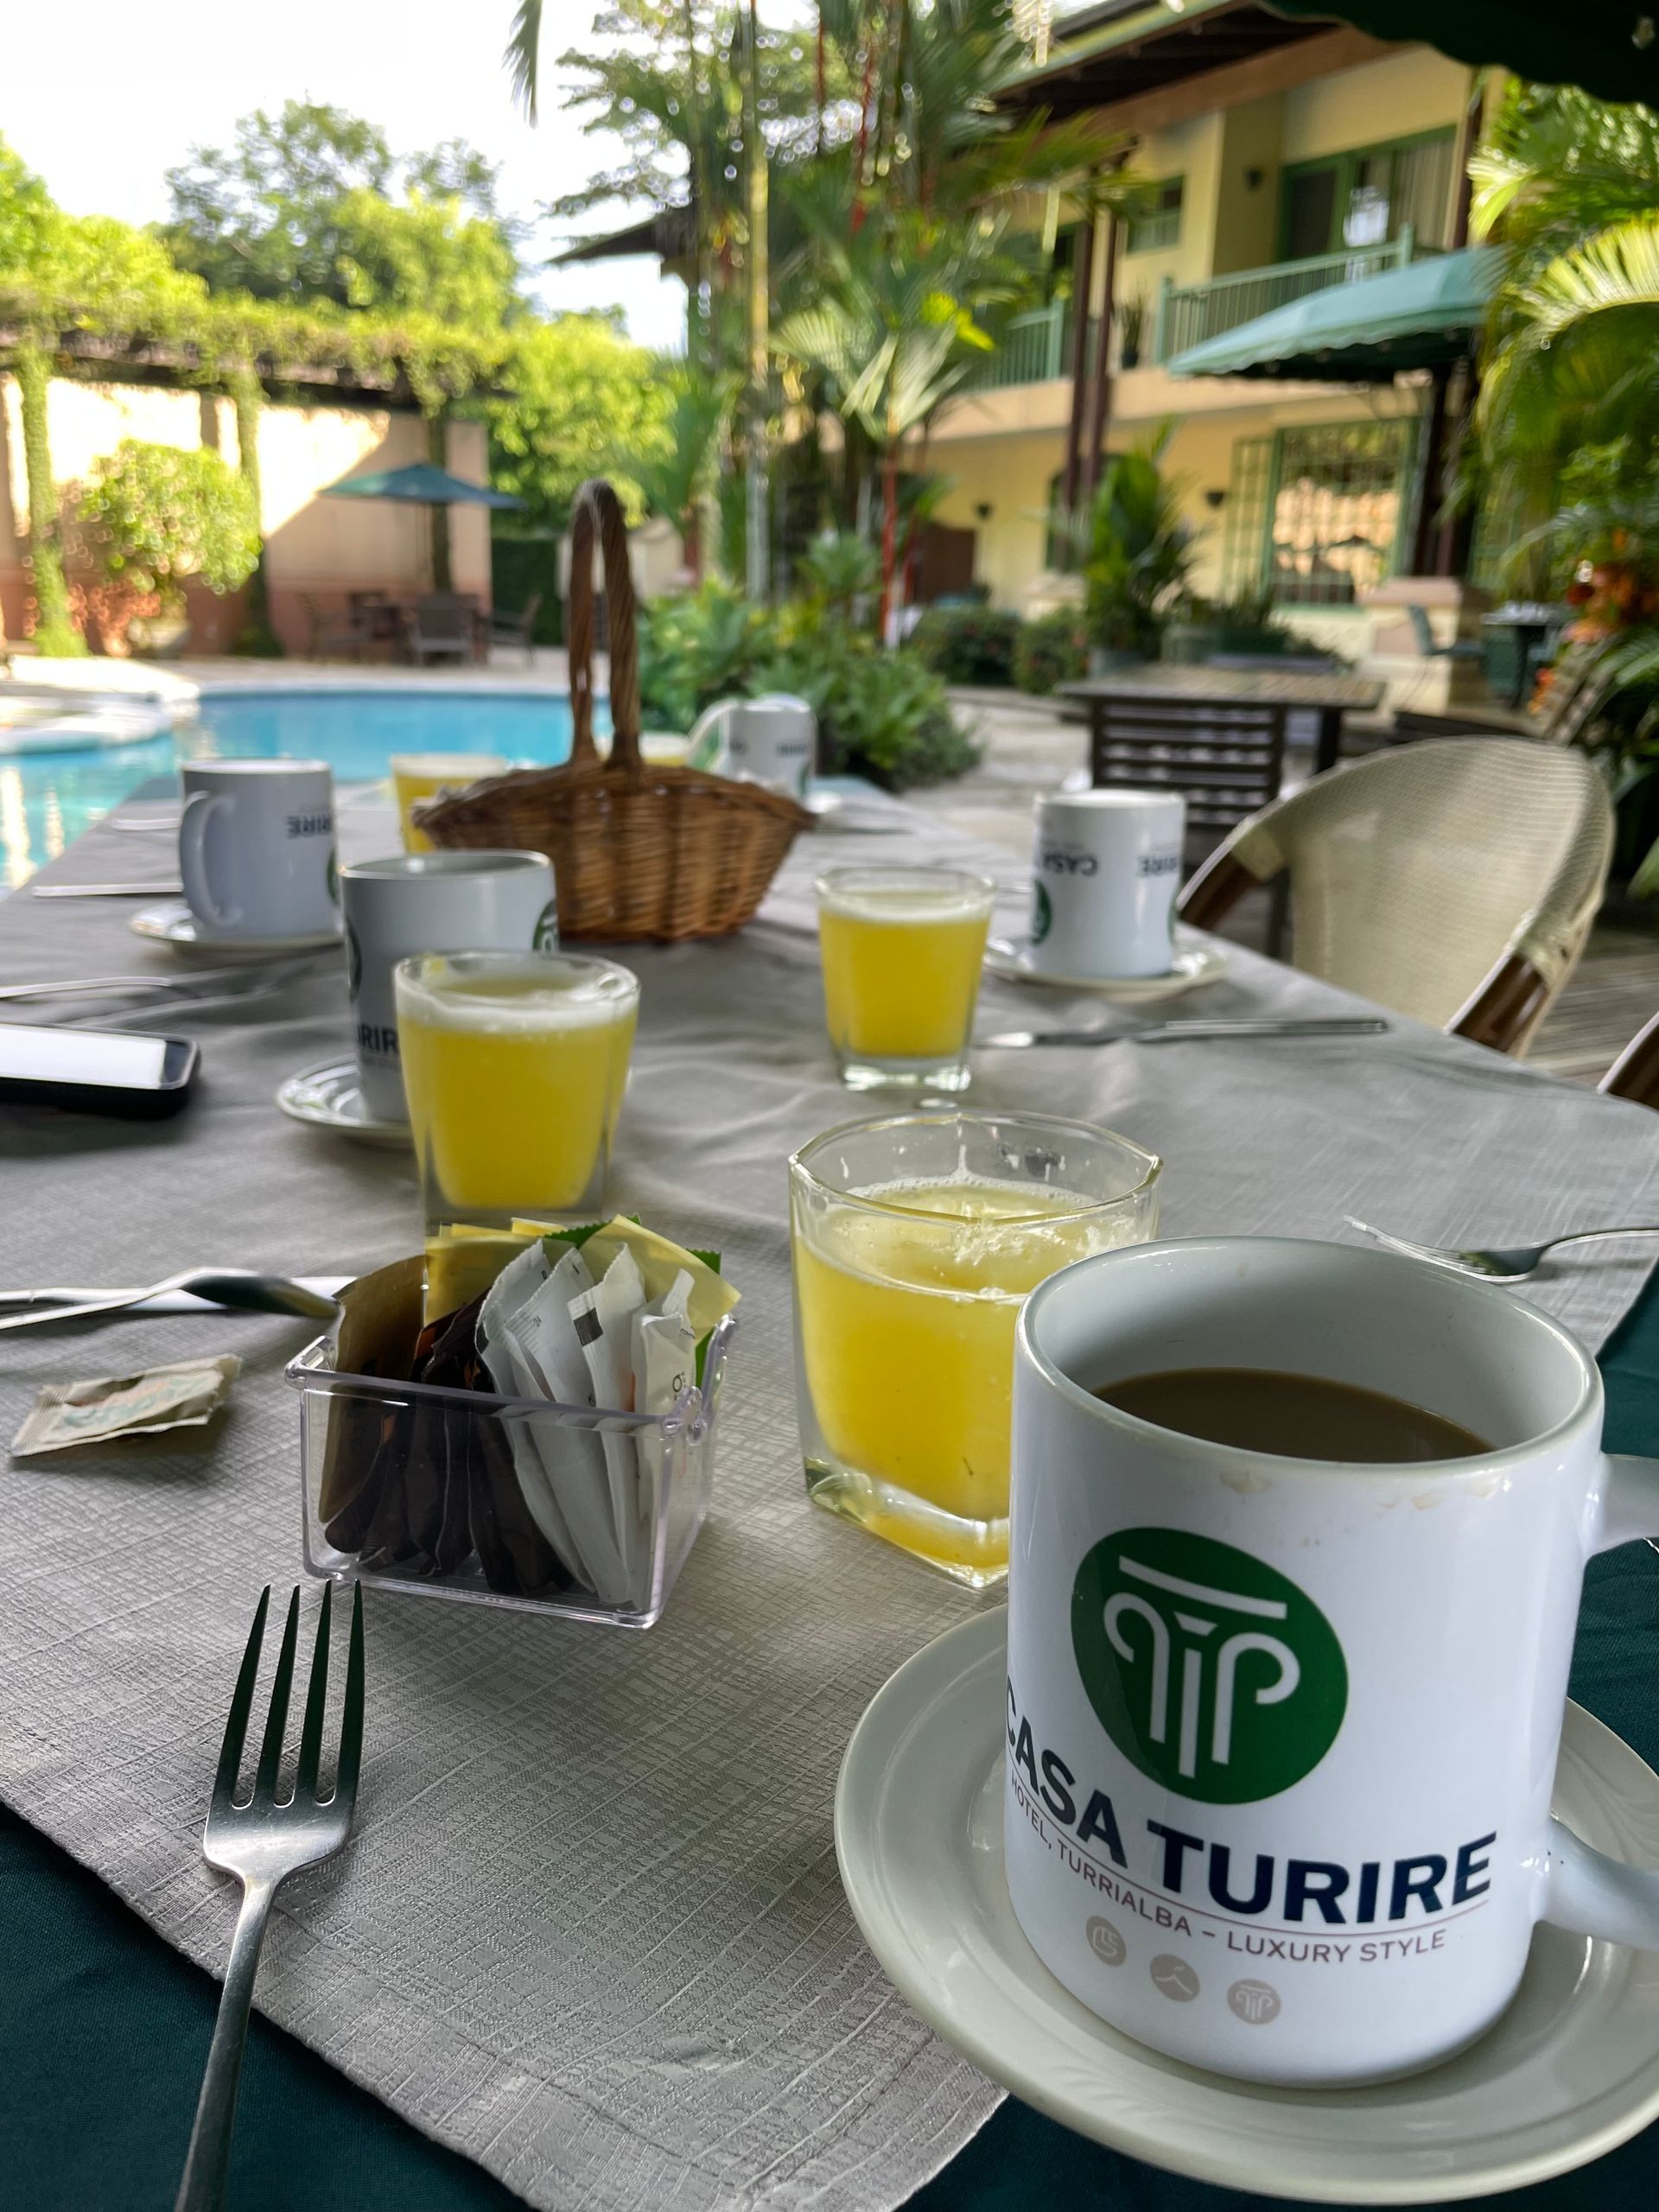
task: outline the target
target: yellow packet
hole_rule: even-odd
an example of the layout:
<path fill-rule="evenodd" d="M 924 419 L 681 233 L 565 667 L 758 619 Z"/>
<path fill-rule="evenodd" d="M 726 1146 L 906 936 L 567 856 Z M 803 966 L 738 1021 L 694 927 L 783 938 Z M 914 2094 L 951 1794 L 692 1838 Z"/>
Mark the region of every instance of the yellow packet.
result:
<path fill-rule="evenodd" d="M 458 1224 L 443 1227 L 427 1243 L 424 1318 L 429 1323 L 457 1312 L 489 1287 L 511 1260 L 535 1240 L 535 1231 L 503 1231 Z"/>
<path fill-rule="evenodd" d="M 648 1303 L 662 1299 L 671 1289 L 681 1271 L 691 1276 L 692 1287 L 686 1315 L 699 1342 L 739 1302 L 740 1294 L 727 1280 L 691 1251 L 624 1217 L 616 1217 L 585 1239 L 582 1248 L 596 1279 L 601 1278 L 624 1246 L 631 1250 L 642 1275 Z M 513 1220 L 512 1232 L 525 1235 L 559 1235 L 558 1225 Z"/>

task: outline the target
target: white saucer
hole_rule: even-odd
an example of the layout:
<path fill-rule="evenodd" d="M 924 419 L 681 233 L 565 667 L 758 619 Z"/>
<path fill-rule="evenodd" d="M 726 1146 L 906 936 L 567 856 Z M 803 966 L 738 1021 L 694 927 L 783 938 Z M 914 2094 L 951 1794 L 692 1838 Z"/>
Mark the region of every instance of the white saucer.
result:
<path fill-rule="evenodd" d="M 1446 2064 L 1389 2086 L 1287 2092 L 1228 2080 L 1166 2059 L 1103 2024 L 1059 1986 L 1032 1951 L 1013 1916 L 1003 1875 L 1002 1798 L 1006 1614 L 1001 1608 L 976 1617 L 926 1646 L 893 1676 L 867 1709 L 845 1753 L 836 1799 L 836 1839 L 843 1885 L 860 1927 L 883 1967 L 916 2012 L 985 2073 L 1062 2123 L 1132 2156 L 1213 2183 L 1291 2198 L 1346 2203 L 1424 2203 L 1517 2188 L 1589 2162 L 1632 2136 L 1659 2111 L 1659 1958 L 1541 1927 L 1516 1999 L 1487 2037 Z M 1634 1864 L 1659 1863 L 1659 1780 L 1618 1737 L 1570 1704 L 1555 1789 L 1555 1811 L 1589 1843 Z"/>
<path fill-rule="evenodd" d="M 411 1135 L 407 1125 L 372 1116 L 363 1098 L 356 1062 L 348 1060 L 314 1067 L 289 1077 L 276 1093 L 276 1103 L 287 1116 L 309 1125 L 353 1135 L 370 1142 L 408 1147 Z"/>
<path fill-rule="evenodd" d="M 203 935 L 193 912 L 184 900 L 176 899 L 141 911 L 130 918 L 130 928 L 141 938 L 167 944 L 189 957 L 200 956 L 218 960 L 259 959 L 327 948 L 341 944 L 340 930 L 289 936 L 252 938 L 229 938 Z"/>
<path fill-rule="evenodd" d="M 1143 977 L 1108 979 L 1066 976 L 1039 971 L 1031 964 L 1028 948 L 1024 941 L 993 938 L 987 945 L 986 965 L 992 972 L 1004 978 L 1058 988 L 1090 993 L 1122 1003 L 1154 1001 L 1182 994 L 1215 982 L 1224 971 L 1228 961 L 1223 947 L 1178 928 L 1172 969 L 1163 974 Z"/>

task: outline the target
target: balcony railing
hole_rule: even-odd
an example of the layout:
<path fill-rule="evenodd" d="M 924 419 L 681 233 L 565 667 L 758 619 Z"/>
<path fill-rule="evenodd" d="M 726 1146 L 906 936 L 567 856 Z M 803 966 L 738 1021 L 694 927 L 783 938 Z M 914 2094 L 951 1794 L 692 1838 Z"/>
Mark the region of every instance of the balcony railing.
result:
<path fill-rule="evenodd" d="M 1160 365 L 1190 348 L 1309 295 L 1404 266 L 1438 250 L 1419 246 L 1410 225 L 1394 241 L 1215 276 L 1192 285 L 1176 285 L 1166 278 L 1160 295 L 1152 358 Z"/>
<path fill-rule="evenodd" d="M 1071 302 L 1055 302 L 1049 306 L 1010 319 L 994 353 L 987 355 L 964 384 L 965 391 L 983 391 L 1059 378 L 1070 375 L 1072 324 Z"/>

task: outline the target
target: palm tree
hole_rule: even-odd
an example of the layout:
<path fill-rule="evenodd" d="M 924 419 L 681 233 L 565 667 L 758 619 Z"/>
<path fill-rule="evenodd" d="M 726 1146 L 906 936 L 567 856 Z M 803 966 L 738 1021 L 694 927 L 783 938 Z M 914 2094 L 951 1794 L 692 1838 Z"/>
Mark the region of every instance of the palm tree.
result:
<path fill-rule="evenodd" d="M 885 635 L 897 564 L 899 467 L 905 442 L 928 423 L 992 343 L 975 317 L 980 310 L 1019 296 L 1020 266 L 1004 252 L 1004 223 L 987 219 L 963 229 L 912 210 L 895 221 L 866 227 L 832 245 L 826 240 L 816 302 L 787 316 L 772 335 L 779 353 L 822 378 L 828 397 L 845 423 L 861 429 L 874 450 L 880 474 L 881 516 L 881 587 L 878 635 Z"/>
<path fill-rule="evenodd" d="M 638 485 L 648 512 L 669 520 L 681 534 L 686 567 L 695 585 L 702 580 L 702 510 L 711 489 L 720 445 L 730 419 L 737 385 L 732 377 L 711 378 L 696 364 L 686 363 L 667 372 L 670 404 L 663 427 L 665 443 L 656 450 L 618 453 L 613 465 Z"/>
<path fill-rule="evenodd" d="M 1522 562 L 1560 544 L 1562 517 L 1552 522 L 1563 484 L 1616 504 L 1646 489 L 1659 448 L 1659 116 L 1641 106 L 1606 106 L 1573 87 L 1511 86 L 1491 136 L 1472 162 L 1471 234 L 1500 247 L 1505 262 L 1486 331 L 1477 424 L 1488 493 L 1519 522 L 1515 538 Z"/>

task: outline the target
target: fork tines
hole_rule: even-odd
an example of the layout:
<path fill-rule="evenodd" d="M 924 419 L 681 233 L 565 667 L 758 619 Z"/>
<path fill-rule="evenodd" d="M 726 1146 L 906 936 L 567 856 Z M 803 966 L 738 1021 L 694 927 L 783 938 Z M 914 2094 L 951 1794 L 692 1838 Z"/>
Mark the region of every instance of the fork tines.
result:
<path fill-rule="evenodd" d="M 294 1588 L 288 1608 L 251 1796 L 245 1806 L 236 1804 L 236 1791 L 259 1668 L 271 1592 L 269 1585 L 262 1592 L 242 1661 L 227 1719 L 209 1812 L 209 1824 L 245 1810 L 264 1811 L 274 1806 L 288 1719 L 298 1634 L 300 1589 Z M 364 1695 L 364 1662 L 361 1585 L 354 1586 L 348 1658 L 334 1787 L 326 1798 L 317 1793 L 327 1686 L 333 1583 L 327 1582 L 320 1608 L 293 1791 L 284 1804 L 305 1802 L 336 1808 L 350 1823 L 361 1762 Z"/>

